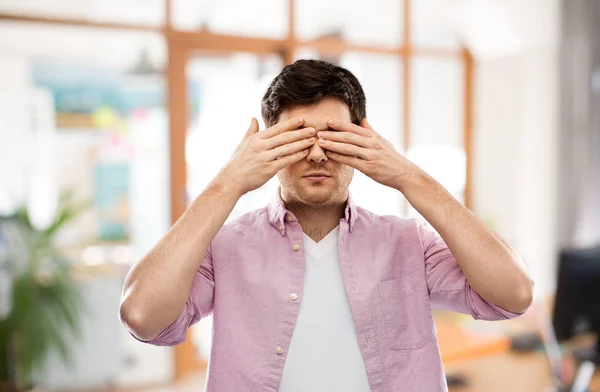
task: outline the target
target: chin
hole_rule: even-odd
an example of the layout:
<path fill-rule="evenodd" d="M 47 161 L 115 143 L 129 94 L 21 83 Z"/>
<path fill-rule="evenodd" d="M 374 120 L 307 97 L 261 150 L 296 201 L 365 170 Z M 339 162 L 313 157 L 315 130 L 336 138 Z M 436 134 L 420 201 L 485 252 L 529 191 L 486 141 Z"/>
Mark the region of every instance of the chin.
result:
<path fill-rule="evenodd" d="M 302 202 L 309 205 L 313 205 L 317 206 L 330 204 L 336 201 L 335 193 L 333 189 L 329 187 L 313 186 L 315 187 L 308 187 L 299 189 L 297 193 L 298 193 Z"/>

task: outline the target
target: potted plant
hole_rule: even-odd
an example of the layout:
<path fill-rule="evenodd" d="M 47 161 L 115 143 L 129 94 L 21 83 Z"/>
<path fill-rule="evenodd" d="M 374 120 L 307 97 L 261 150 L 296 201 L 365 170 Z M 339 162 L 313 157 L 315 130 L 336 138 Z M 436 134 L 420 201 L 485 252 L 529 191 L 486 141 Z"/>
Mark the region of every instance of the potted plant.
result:
<path fill-rule="evenodd" d="M 83 308 L 82 301 L 73 278 L 73 267 L 54 244 L 55 235 L 68 223 L 83 210 L 83 206 L 72 204 L 70 196 L 61 197 L 54 221 L 44 229 L 35 228 L 25 207 L 19 209 L 14 215 L 7 217 L 0 217 L 0 392 L 29 390 L 35 384 L 34 375 L 42 366 L 47 354 L 52 350 L 57 350 L 65 364 L 70 364 L 68 339 L 80 333 L 80 313 Z"/>

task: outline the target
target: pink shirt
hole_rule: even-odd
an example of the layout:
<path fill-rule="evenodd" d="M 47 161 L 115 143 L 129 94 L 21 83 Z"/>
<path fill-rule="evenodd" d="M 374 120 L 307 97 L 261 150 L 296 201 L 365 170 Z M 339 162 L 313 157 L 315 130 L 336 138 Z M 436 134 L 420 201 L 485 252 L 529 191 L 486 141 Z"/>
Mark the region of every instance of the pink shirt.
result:
<path fill-rule="evenodd" d="M 472 289 L 448 248 L 441 238 L 425 221 L 377 215 L 354 205 L 349 197 L 344 218 L 340 220 L 339 247 L 339 262 L 360 348 L 371 390 L 375 392 L 434 392 L 447 390 L 431 309 L 435 307 L 470 314 L 476 319 L 499 320 L 517 316 L 484 300 Z M 188 327 L 213 312 L 214 331 L 207 386 L 208 392 L 277 392 L 302 298 L 305 262 L 302 229 L 294 215 L 287 210 L 278 193 L 267 207 L 249 213 L 223 226 L 213 240 L 195 277 L 189 298 L 179 317 L 155 339 L 149 343 L 156 345 L 175 345 L 184 342 Z"/>

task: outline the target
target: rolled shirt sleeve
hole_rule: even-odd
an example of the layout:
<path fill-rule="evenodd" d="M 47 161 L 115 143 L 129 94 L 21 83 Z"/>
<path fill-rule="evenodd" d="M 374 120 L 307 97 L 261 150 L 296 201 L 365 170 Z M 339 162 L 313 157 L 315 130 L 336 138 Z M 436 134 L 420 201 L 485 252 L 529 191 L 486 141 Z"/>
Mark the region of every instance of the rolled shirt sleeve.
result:
<path fill-rule="evenodd" d="M 426 271 L 426 279 L 431 301 L 433 307 L 471 315 L 474 319 L 491 320 L 500 320 L 514 318 L 522 314 L 509 312 L 483 299 L 470 285 L 452 253 L 442 238 L 426 221 L 421 219 L 418 224 L 424 254 Z"/>
<path fill-rule="evenodd" d="M 186 339 L 188 328 L 212 312 L 214 303 L 214 285 L 213 262 L 213 245 L 212 241 L 194 278 L 189 296 L 184 306 L 177 319 L 161 332 L 157 337 L 152 340 L 142 342 L 158 346 L 171 346 L 183 343 Z M 142 341 L 133 335 L 138 340 Z"/>

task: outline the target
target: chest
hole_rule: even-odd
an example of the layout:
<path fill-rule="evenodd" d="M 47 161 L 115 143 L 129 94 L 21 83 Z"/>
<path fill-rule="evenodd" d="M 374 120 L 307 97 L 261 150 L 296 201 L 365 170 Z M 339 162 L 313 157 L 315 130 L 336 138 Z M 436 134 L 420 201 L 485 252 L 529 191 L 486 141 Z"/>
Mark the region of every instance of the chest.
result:
<path fill-rule="evenodd" d="M 332 284 L 341 284 L 346 293 L 359 292 L 370 298 L 380 297 L 380 285 L 393 280 L 399 291 L 415 286 L 415 280 L 425 282 L 423 254 L 420 245 L 400 238 L 371 231 L 361 232 L 356 230 L 352 232 L 341 226 L 334 242 L 329 235 L 317 244 L 306 238 L 299 228 L 288 230 L 285 235 L 257 235 L 253 233 L 244 233 L 226 247 L 220 248 L 214 258 L 215 278 L 215 288 L 241 298 L 270 298 L 276 301 L 286 301 L 292 291 L 299 297 L 305 284 L 323 284 L 332 279 Z"/>
<path fill-rule="evenodd" d="M 336 259 L 313 260 L 309 254 L 301 230 L 289 230 L 283 235 L 265 235 L 259 232 L 249 232 L 239 236 L 226 247 L 220 246 L 213 256 L 215 287 L 214 304 L 215 328 L 220 334 L 236 339 L 248 336 L 245 342 L 257 340 L 256 336 L 245 332 L 254 331 L 264 337 L 275 337 L 273 344 L 287 347 L 297 321 L 301 304 L 308 303 L 322 315 L 319 322 L 330 322 L 332 312 L 350 310 L 351 317 L 344 316 L 347 321 L 354 324 L 358 341 L 364 350 L 370 350 L 376 341 L 391 349 L 405 350 L 419 348 L 431 340 L 434 331 L 425 271 L 424 256 L 420 243 L 384 233 L 380 230 L 350 231 L 342 225 L 335 248 Z M 319 261 L 330 264 L 313 268 Z"/>

